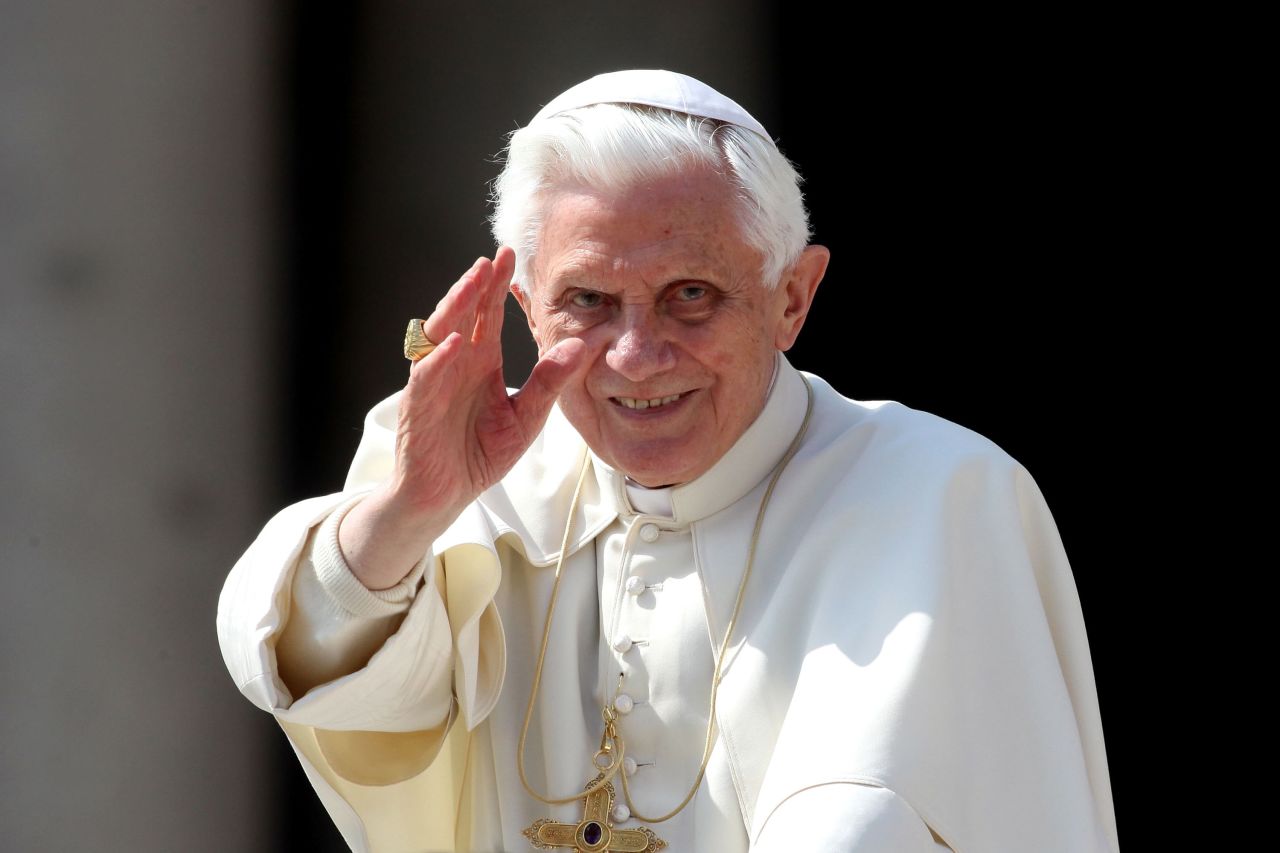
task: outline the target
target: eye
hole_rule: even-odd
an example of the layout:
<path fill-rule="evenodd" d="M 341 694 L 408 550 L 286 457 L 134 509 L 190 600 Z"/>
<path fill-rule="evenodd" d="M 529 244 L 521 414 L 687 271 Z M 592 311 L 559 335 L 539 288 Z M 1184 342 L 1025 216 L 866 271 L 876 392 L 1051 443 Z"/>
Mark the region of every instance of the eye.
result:
<path fill-rule="evenodd" d="M 675 292 L 675 296 L 677 300 L 685 302 L 691 302 L 705 297 L 707 293 L 707 288 L 702 286 L 694 285 L 688 285 L 678 288 Z"/>
<path fill-rule="evenodd" d="M 576 292 L 570 297 L 570 301 L 576 306 L 580 308 L 589 309 L 600 307 L 604 302 L 605 296 L 599 292 L 587 290 L 581 290 Z"/>

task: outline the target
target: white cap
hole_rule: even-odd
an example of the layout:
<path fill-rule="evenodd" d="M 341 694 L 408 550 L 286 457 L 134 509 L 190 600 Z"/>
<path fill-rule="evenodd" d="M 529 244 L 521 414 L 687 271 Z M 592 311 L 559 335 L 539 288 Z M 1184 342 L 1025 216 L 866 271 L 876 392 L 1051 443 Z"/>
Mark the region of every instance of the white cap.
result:
<path fill-rule="evenodd" d="M 740 126 L 753 131 L 772 143 L 772 139 L 763 126 L 738 104 L 700 81 L 686 75 L 663 70 L 628 70 L 601 74 L 572 87 L 552 100 L 535 115 L 533 122 L 573 109 L 599 103 L 630 103 L 662 108 L 695 116 L 711 118 Z"/>

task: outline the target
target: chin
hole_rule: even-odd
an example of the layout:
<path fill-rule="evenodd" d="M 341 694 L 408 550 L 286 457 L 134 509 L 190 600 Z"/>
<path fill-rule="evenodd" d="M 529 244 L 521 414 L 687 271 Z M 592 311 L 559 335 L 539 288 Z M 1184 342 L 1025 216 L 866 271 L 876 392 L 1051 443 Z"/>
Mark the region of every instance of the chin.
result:
<path fill-rule="evenodd" d="M 655 453 L 614 455 L 614 467 L 637 482 L 650 488 L 683 484 L 696 478 L 701 472 L 687 465 L 673 465 L 673 454 L 669 452 L 664 453 L 659 450 Z"/>
<path fill-rule="evenodd" d="M 651 488 L 676 484 L 680 482 L 679 474 L 667 468 L 662 468 L 651 465 L 636 463 L 630 460 L 622 459 L 615 466 L 617 470 L 639 483 Z"/>
<path fill-rule="evenodd" d="M 693 462 L 715 451 L 714 447 L 696 446 L 696 437 L 686 433 L 647 439 L 626 435 L 624 431 L 602 430 L 598 428 L 599 420 L 591 419 L 578 428 L 594 452 L 617 471 L 648 487 L 656 487 L 681 484 L 694 479 L 711 466 L 706 464 L 700 467 Z"/>

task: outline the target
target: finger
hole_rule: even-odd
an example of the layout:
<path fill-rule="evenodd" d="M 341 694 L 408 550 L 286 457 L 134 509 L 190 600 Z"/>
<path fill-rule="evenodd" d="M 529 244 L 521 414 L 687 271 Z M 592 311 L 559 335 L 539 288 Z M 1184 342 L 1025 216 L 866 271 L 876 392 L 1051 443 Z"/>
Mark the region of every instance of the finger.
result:
<path fill-rule="evenodd" d="M 428 400 L 433 407 L 446 408 L 456 390 L 450 380 L 455 374 L 455 362 L 465 347 L 464 339 L 458 332 L 449 334 L 429 355 L 413 363 L 410 368 L 410 377 L 405 389 L 413 400 Z"/>
<path fill-rule="evenodd" d="M 485 272 L 490 265 L 490 261 L 483 257 L 476 260 L 468 271 L 461 276 L 438 303 L 435 309 L 424 325 L 424 330 L 431 341 L 443 341 L 450 333 L 457 332 L 469 334 L 475 322 L 475 314 L 481 295 L 481 286 Z"/>
<path fill-rule="evenodd" d="M 500 247 L 488 272 L 488 276 L 484 281 L 477 309 L 476 324 L 473 333 L 473 340 L 478 342 L 484 340 L 500 340 L 508 288 L 515 265 L 515 256 L 510 247 Z"/>
<path fill-rule="evenodd" d="M 523 387 L 512 398 L 512 405 L 516 416 L 528 434 L 540 429 L 558 395 L 573 381 L 580 377 L 588 364 L 587 345 L 579 339 L 569 338 L 556 344 L 540 358 Z"/>

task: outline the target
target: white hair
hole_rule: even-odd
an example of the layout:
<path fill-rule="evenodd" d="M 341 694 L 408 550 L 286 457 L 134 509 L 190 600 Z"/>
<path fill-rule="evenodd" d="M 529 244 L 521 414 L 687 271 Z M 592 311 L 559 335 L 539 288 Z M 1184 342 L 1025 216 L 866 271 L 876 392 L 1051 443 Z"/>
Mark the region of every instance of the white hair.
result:
<path fill-rule="evenodd" d="M 514 282 L 525 288 L 540 238 L 545 201 L 560 187 L 577 183 L 614 193 L 644 182 L 707 166 L 729 181 L 738 200 L 736 215 L 743 239 L 764 255 L 760 277 L 765 287 L 773 290 L 783 273 L 799 258 L 811 235 L 797 171 L 772 142 L 738 125 L 652 107 L 604 103 L 570 110 L 538 121 L 512 133 L 506 151 L 505 166 L 493 186 L 494 211 L 490 220 L 496 242 L 514 248 L 517 260 Z"/>

